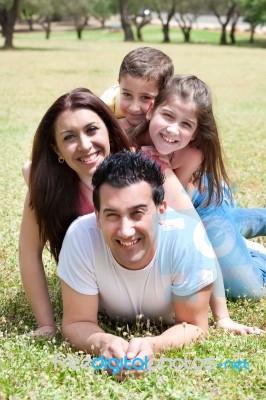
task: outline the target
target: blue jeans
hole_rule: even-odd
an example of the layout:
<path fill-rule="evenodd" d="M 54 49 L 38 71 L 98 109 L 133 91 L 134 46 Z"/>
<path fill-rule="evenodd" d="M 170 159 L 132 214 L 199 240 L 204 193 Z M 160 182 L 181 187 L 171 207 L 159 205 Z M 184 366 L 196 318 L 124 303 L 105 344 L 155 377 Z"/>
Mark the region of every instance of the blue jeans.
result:
<path fill-rule="evenodd" d="M 250 210 L 250 217 L 253 216 L 250 221 L 247 209 L 243 209 L 231 208 L 225 200 L 218 207 L 213 200 L 210 205 L 206 207 L 203 206 L 206 200 L 208 193 L 207 189 L 203 194 L 196 189 L 193 194 L 192 202 L 204 225 L 209 239 L 213 247 L 219 262 L 223 277 L 227 297 L 236 298 L 249 298 L 255 300 L 262 298 L 266 293 L 266 256 L 256 251 L 248 249 L 240 231 L 249 237 L 254 237 L 249 235 L 265 234 L 265 217 L 263 223 L 263 213 Z M 255 221 L 259 223 L 250 230 L 250 227 Z"/>
<path fill-rule="evenodd" d="M 242 236 L 246 238 L 253 238 L 259 236 L 266 236 L 266 208 L 230 208 L 230 211 L 235 221 Z"/>

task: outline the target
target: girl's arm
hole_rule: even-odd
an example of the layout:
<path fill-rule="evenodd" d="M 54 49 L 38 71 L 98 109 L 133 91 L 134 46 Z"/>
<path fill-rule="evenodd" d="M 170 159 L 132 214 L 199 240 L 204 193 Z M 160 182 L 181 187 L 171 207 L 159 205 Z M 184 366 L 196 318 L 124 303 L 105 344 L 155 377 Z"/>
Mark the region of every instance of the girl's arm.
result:
<path fill-rule="evenodd" d="M 219 264 L 217 266 L 217 278 L 213 285 L 213 288 L 210 300 L 210 305 L 215 322 L 217 328 L 222 328 L 230 332 L 243 335 L 250 334 L 262 334 L 266 332 L 256 327 L 247 326 L 237 322 L 233 321 L 230 316 L 228 311 L 225 293 L 223 279 L 221 271 Z"/>
<path fill-rule="evenodd" d="M 174 153 L 171 163 L 172 163 L 172 167 L 177 177 L 185 189 L 188 185 L 191 180 L 193 176 L 193 174 L 197 171 L 200 166 L 202 162 L 202 154 L 201 150 L 194 148 L 187 147 L 175 152 Z"/>
<path fill-rule="evenodd" d="M 195 210 L 195 215 L 199 220 L 199 218 L 189 197 L 184 188 L 177 177 L 172 169 L 169 167 L 164 170 L 165 178 L 164 188 L 165 192 L 165 198 L 167 202 L 168 206 L 175 210 Z"/>

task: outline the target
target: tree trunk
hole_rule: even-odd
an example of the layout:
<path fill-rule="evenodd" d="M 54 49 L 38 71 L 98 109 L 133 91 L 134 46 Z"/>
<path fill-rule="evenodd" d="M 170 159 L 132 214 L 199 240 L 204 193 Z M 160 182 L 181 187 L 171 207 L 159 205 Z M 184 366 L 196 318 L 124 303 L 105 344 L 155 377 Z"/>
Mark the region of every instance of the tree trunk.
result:
<path fill-rule="evenodd" d="M 142 36 L 141 27 L 140 25 L 136 25 L 137 31 L 137 37 L 138 41 L 142 42 L 143 40 Z"/>
<path fill-rule="evenodd" d="M 254 43 L 254 39 L 255 27 L 251 26 L 251 32 L 250 39 L 250 43 Z"/>
<path fill-rule="evenodd" d="M 20 0 L 14 0 L 12 6 L 8 12 L 7 10 L 7 21 L 5 33 L 5 42 L 3 48 L 4 49 L 12 49 L 14 48 L 13 43 L 13 36 L 14 28 L 18 13 L 19 5 Z"/>
<path fill-rule="evenodd" d="M 223 45 L 227 45 L 226 29 L 226 25 L 222 25 L 222 30 L 220 40 L 220 44 Z"/>
<path fill-rule="evenodd" d="M 134 41 L 134 36 L 131 28 L 131 24 L 128 17 L 128 0 L 119 0 L 119 5 L 121 20 L 122 27 L 124 32 L 124 41 Z"/>
<path fill-rule="evenodd" d="M 226 28 L 231 18 L 235 11 L 236 7 L 236 3 L 233 3 L 226 13 L 226 20 L 223 24 L 222 19 L 222 17 L 218 12 L 214 5 L 212 5 L 211 9 L 217 18 L 220 24 L 221 24 L 222 30 L 220 40 L 220 44 L 223 45 L 227 45 Z"/>
<path fill-rule="evenodd" d="M 77 33 L 77 36 L 80 41 L 82 38 L 82 28 L 81 27 L 77 27 L 76 29 Z"/>
<path fill-rule="evenodd" d="M 232 25 L 230 32 L 230 38 L 231 44 L 235 44 L 236 43 L 235 36 L 235 26 Z"/>
<path fill-rule="evenodd" d="M 139 41 L 143 41 L 142 32 L 141 32 L 143 27 L 148 24 L 150 23 L 151 19 L 152 18 L 148 18 L 144 17 L 140 22 L 137 21 L 137 17 L 133 18 L 134 25 L 136 26 L 137 36 L 137 37 Z"/>
<path fill-rule="evenodd" d="M 239 12 L 237 11 L 235 11 L 232 18 L 232 23 L 230 32 L 230 36 L 231 44 L 235 44 L 236 42 L 235 37 L 236 27 L 238 20 L 239 16 Z"/>
<path fill-rule="evenodd" d="M 169 28 L 169 24 L 163 24 L 163 43 L 170 43 Z"/>
<path fill-rule="evenodd" d="M 5 37 L 6 28 L 7 22 L 7 12 L 4 8 L 3 10 L 0 10 L 0 23 L 2 31 L 2 36 Z"/>
<path fill-rule="evenodd" d="M 189 43 L 190 41 L 190 34 L 191 28 L 189 27 L 181 27 L 182 32 L 184 37 L 184 41 L 185 43 Z"/>
<path fill-rule="evenodd" d="M 50 40 L 51 28 L 51 21 L 47 21 L 47 25 L 45 30 L 46 36 L 47 41 L 49 38 Z"/>

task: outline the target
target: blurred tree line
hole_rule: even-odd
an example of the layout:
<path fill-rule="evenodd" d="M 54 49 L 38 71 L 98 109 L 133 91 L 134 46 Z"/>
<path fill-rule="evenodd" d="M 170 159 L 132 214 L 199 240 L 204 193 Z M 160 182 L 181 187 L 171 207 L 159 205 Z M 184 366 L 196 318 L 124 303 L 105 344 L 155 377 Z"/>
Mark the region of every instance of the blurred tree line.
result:
<path fill-rule="evenodd" d="M 256 26 L 266 24 L 266 0 L 73 0 L 62 0 L 58 1 L 48 0 L 0 0 L 0 25 L 2 34 L 4 38 L 4 49 L 13 48 L 13 35 L 15 24 L 19 19 L 27 22 L 30 30 L 34 30 L 34 25 L 39 24 L 45 32 L 45 37 L 49 40 L 52 29 L 52 23 L 56 21 L 64 21 L 71 22 L 75 28 L 78 39 L 82 39 L 82 33 L 92 18 L 96 19 L 104 29 L 107 20 L 114 15 L 120 14 L 121 24 L 124 34 L 124 41 L 142 41 L 142 28 L 152 22 L 152 18 L 158 18 L 161 23 L 163 39 L 164 43 L 170 42 L 170 22 L 175 21 L 182 32 L 185 42 L 190 42 L 190 35 L 194 25 L 200 15 L 210 14 L 215 15 L 221 27 L 220 44 L 235 43 L 235 32 L 240 16 L 250 25 L 250 41 L 253 42 Z M 134 26 L 136 31 L 136 39 L 133 30 Z"/>

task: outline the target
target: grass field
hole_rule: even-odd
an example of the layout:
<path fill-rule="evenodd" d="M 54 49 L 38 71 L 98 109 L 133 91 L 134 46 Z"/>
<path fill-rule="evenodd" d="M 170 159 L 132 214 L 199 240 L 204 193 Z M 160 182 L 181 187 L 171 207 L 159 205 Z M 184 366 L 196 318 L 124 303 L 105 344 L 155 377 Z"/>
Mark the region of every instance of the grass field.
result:
<path fill-rule="evenodd" d="M 0 283 L 0 399 L 194 399 L 264 399 L 266 386 L 265 349 L 265 337 L 237 337 L 211 328 L 209 338 L 186 349 L 167 352 L 167 356 L 192 359 L 214 357 L 219 361 L 244 359 L 249 362 L 250 370 L 237 370 L 217 368 L 213 371 L 201 370 L 177 370 L 166 367 L 137 381 L 130 378 L 120 384 L 106 374 L 88 370 L 54 369 L 54 357 L 56 353 L 71 354 L 59 333 L 54 341 L 30 339 L 27 333 L 37 327 L 21 288 L 18 264 L 18 244 L 19 226 L 26 189 L 21 173 L 22 164 L 30 158 L 32 139 L 38 123 L 48 106 L 60 95 L 76 87 L 84 86 L 99 94 L 116 82 L 120 63 L 127 52 L 139 46 L 139 43 L 123 43 L 120 33 L 105 31 L 86 31 L 82 41 L 77 41 L 75 32 L 53 32 L 51 39 L 46 41 L 43 33 L 17 33 L 13 41 L 18 51 L 0 52 L 0 90 L 1 96 L 0 119 L 0 160 L 1 164 L 0 179 L 1 208 L 0 257 L 1 266 Z M 144 32 L 147 38 L 141 45 L 151 45 L 165 51 L 173 59 L 176 72 L 196 74 L 208 83 L 213 91 L 216 114 L 227 159 L 227 164 L 239 205 L 249 207 L 263 206 L 266 201 L 265 149 L 266 145 L 265 122 L 266 96 L 266 58 L 264 48 L 234 47 L 223 47 L 210 44 L 191 44 L 173 43 L 163 46 L 159 32 Z M 245 301 L 229 302 L 229 311 L 240 321 L 266 329 L 265 314 L 265 300 L 255 303 Z M 54 264 L 46 254 L 46 265 L 49 285 L 59 326 L 61 315 L 61 305 L 59 287 Z M 201 41 L 195 36 L 195 42 Z"/>

